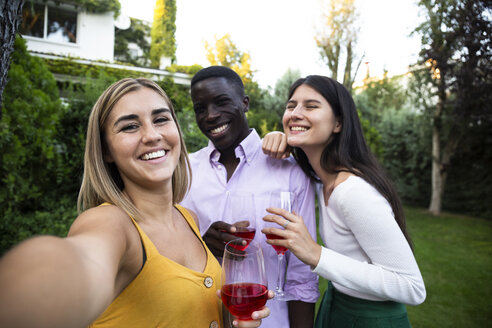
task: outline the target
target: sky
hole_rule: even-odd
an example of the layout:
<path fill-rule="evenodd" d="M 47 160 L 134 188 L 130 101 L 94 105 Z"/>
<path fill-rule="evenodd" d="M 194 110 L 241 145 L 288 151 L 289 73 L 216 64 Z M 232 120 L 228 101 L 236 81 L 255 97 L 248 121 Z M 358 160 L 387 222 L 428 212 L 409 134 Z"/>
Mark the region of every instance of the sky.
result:
<path fill-rule="evenodd" d="M 249 53 L 255 80 L 263 87 L 274 87 L 276 82 L 289 68 L 299 70 L 302 76 L 313 74 L 330 75 L 320 56 L 315 39 L 322 21 L 321 0 L 176 0 L 177 8 L 176 26 L 177 64 L 182 65 L 198 64 L 209 67 L 205 54 L 205 42 L 214 43 L 216 37 L 221 39 L 227 32 L 240 51 Z M 416 62 L 420 48 L 420 40 L 418 36 L 410 38 L 409 34 L 420 22 L 416 0 L 357 0 L 360 28 L 357 52 L 365 55 L 356 80 L 361 80 L 368 68 L 371 76 L 381 76 L 386 68 L 391 75 L 406 73 L 408 65 Z M 120 0 L 123 15 L 152 21 L 155 0 Z"/>

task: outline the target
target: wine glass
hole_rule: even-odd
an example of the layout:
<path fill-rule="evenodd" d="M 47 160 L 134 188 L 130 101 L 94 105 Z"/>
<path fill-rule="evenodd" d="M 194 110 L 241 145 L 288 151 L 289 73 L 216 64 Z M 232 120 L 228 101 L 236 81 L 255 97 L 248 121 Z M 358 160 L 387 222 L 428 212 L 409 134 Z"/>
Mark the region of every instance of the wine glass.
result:
<path fill-rule="evenodd" d="M 277 284 L 275 288 L 275 300 L 289 300 L 283 289 L 285 273 L 286 266 L 285 263 L 285 253 L 289 250 L 285 247 L 276 245 L 271 245 L 277 253 L 277 263 L 278 269 Z M 292 193 L 288 191 L 282 191 L 277 193 L 272 193 L 270 199 L 270 206 L 284 209 L 292 213 L 292 206 L 293 202 Z M 275 234 L 266 234 L 266 239 L 284 239 L 284 238 Z M 269 222 L 271 223 L 265 223 L 265 227 L 271 227 L 280 228 L 276 223 Z"/>
<path fill-rule="evenodd" d="M 263 254 L 259 243 L 253 240 L 246 240 L 249 246 L 241 251 L 242 244 L 244 246 L 244 238 L 239 238 L 231 241 L 226 244 L 222 261 L 221 278 L 221 297 L 222 301 L 231 314 L 241 320 L 252 320 L 251 315 L 254 311 L 261 309 L 266 303 L 268 296 L 267 279 L 264 262 Z"/>
<path fill-rule="evenodd" d="M 224 221 L 233 225 L 236 227 L 236 232 L 229 232 L 229 233 L 239 238 L 244 238 L 246 241 L 246 245 L 233 245 L 240 248 L 240 250 L 244 250 L 249 245 L 248 241 L 254 239 L 256 231 L 256 217 L 254 216 L 255 210 L 255 200 L 253 194 L 229 194 L 227 200 Z"/>

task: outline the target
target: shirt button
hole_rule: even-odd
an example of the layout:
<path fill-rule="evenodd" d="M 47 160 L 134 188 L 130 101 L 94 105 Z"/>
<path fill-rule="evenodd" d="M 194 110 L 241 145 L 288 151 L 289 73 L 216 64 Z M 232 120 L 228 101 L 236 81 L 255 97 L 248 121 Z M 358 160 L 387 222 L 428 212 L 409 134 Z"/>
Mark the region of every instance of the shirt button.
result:
<path fill-rule="evenodd" d="M 213 284 L 213 279 L 210 277 L 206 277 L 204 280 L 204 284 L 207 288 L 211 288 Z"/>
<path fill-rule="evenodd" d="M 218 322 L 214 320 L 214 321 L 211 322 L 209 327 L 212 328 L 219 328 L 219 326 Z"/>

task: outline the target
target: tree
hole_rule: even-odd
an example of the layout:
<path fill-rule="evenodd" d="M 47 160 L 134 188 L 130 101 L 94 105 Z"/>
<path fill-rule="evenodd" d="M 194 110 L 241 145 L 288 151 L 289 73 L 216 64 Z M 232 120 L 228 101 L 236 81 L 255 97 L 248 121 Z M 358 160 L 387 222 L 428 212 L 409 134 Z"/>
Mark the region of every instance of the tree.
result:
<path fill-rule="evenodd" d="M 382 79 L 364 79 L 364 84 L 358 94 L 354 96 L 354 100 L 356 101 L 357 107 L 365 118 L 369 119 L 372 124 L 377 125 L 385 111 L 391 110 L 395 110 L 397 111 L 403 108 L 408 98 L 402 81 L 404 77 L 400 76 L 389 77 L 386 70 Z"/>
<path fill-rule="evenodd" d="M 286 107 L 286 103 L 288 99 L 288 94 L 290 86 L 298 79 L 301 77 L 301 72 L 298 70 L 292 70 L 289 68 L 284 74 L 281 78 L 279 78 L 275 84 L 275 87 L 272 94 L 268 94 L 265 100 L 265 107 L 275 114 L 280 118 L 280 122 Z"/>
<path fill-rule="evenodd" d="M 351 93 L 353 82 L 362 61 L 362 55 L 357 66 L 354 71 L 352 65 L 356 57 L 354 51 L 357 41 L 357 36 L 358 30 L 355 24 L 356 23 L 357 15 L 355 4 L 355 0 L 331 0 L 327 8 L 324 9 L 324 13 L 325 23 L 321 31 L 315 39 L 320 51 L 321 56 L 326 62 L 331 72 L 331 77 L 338 81 L 338 75 L 343 56 L 345 56 L 345 66 L 343 70 L 343 84 Z"/>
<path fill-rule="evenodd" d="M 176 44 L 175 35 L 176 27 L 175 23 L 176 19 L 176 0 L 156 0 L 156 4 L 154 10 L 154 18 L 151 31 L 151 36 L 150 57 L 152 66 L 157 68 L 161 66 L 161 61 L 163 57 L 167 57 L 171 59 L 171 63 L 175 61 Z"/>
<path fill-rule="evenodd" d="M 492 122 L 491 104 L 492 68 L 489 61 L 492 56 L 492 24 L 490 19 L 492 14 L 492 3 L 487 0 L 421 0 L 419 4 L 428 19 L 415 30 L 421 34 L 422 48 L 420 55 L 420 64 L 425 64 L 431 77 L 437 99 L 436 103 L 432 109 L 432 191 L 429 211 L 436 215 L 441 213 L 442 199 L 452 159 L 459 147 L 463 147 L 464 135 L 473 132 L 474 127 Z"/>
<path fill-rule="evenodd" d="M 224 36 L 218 39 L 215 36 L 215 44 L 211 45 L 207 42 L 205 42 L 206 55 L 207 59 L 211 65 L 219 65 L 228 67 L 234 70 L 240 76 L 244 83 L 250 82 L 253 78 L 253 74 L 250 63 L 251 59 L 249 53 L 240 51 L 236 45 L 232 40 L 229 34 L 225 34 Z"/>
<path fill-rule="evenodd" d="M 15 36 L 21 19 L 22 8 L 25 1 L 22 0 L 13 0 L 9 1 L 3 1 L 0 5 L 0 108 L 2 104 L 2 95 L 7 83 L 7 79 L 10 63 L 10 57 L 14 47 Z M 2 112 L 0 109 L 0 119 L 2 118 Z"/>

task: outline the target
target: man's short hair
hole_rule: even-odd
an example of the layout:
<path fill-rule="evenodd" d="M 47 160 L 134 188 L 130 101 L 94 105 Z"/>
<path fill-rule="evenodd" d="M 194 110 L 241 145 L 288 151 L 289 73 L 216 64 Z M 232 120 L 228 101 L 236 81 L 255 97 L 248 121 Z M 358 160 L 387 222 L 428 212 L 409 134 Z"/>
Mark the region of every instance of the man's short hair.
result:
<path fill-rule="evenodd" d="M 197 72 L 194 76 L 191 81 L 191 88 L 198 82 L 209 78 L 220 77 L 224 78 L 234 85 L 237 90 L 240 94 L 244 94 L 244 86 L 242 81 L 240 77 L 236 72 L 229 68 L 224 66 L 209 66 L 211 67 L 204 68 Z"/>

